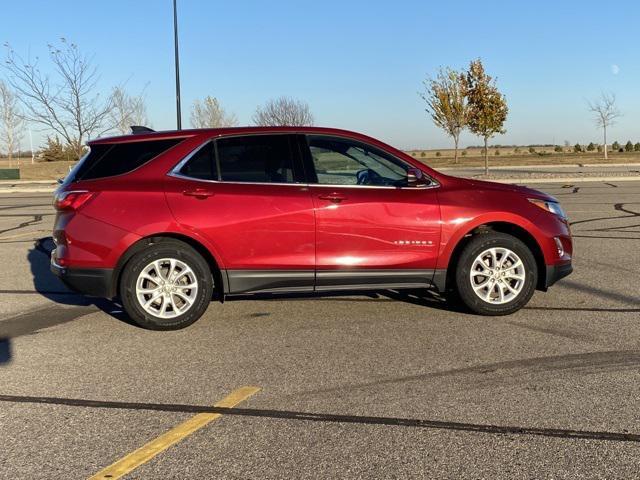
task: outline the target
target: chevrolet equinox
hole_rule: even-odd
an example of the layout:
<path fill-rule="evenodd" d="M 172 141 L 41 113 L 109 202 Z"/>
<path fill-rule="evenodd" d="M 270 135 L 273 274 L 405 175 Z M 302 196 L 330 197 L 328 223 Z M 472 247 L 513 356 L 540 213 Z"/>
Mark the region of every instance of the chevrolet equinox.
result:
<path fill-rule="evenodd" d="M 537 290 L 544 290 L 572 271 L 572 241 L 568 221 L 556 198 L 525 187 L 452 177 L 436 171 L 396 149 L 367 136 L 343 130 L 311 127 L 253 127 L 155 132 L 139 126 L 132 135 L 99 139 L 89 142 L 89 151 L 62 182 L 55 195 L 56 216 L 51 268 L 70 288 L 91 296 L 119 298 L 127 314 L 142 327 L 164 330 L 186 327 L 202 316 L 212 299 L 242 294 L 433 288 L 444 295 L 454 294 L 473 312 L 484 315 L 506 315 L 521 309 Z"/>

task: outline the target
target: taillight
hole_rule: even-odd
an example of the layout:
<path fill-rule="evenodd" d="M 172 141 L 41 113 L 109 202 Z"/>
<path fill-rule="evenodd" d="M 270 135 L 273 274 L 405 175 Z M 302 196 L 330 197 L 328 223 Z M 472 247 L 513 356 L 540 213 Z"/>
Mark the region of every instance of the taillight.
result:
<path fill-rule="evenodd" d="M 54 202 L 55 209 L 60 210 L 77 210 L 88 201 L 97 194 L 97 192 L 81 191 L 63 191 L 56 195 Z"/>

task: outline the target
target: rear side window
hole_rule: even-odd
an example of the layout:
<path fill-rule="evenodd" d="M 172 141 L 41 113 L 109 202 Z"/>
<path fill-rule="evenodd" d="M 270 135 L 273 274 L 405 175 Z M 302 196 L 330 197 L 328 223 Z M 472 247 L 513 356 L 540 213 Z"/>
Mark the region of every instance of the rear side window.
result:
<path fill-rule="evenodd" d="M 218 166 L 220 170 L 220 179 L 224 181 L 270 183 L 293 183 L 302 176 L 296 169 L 292 152 L 289 135 L 253 135 L 218 139 L 216 143 Z"/>
<path fill-rule="evenodd" d="M 174 138 L 176 139 L 154 140 L 113 144 L 93 144 L 89 153 L 78 166 L 74 176 L 74 181 L 95 179 L 125 174 L 143 165 L 155 157 L 181 142 L 183 138 Z"/>
<path fill-rule="evenodd" d="M 203 180 L 217 180 L 218 176 L 215 161 L 215 151 L 213 142 L 208 142 L 201 147 L 194 153 L 191 156 L 177 173 L 192 178 Z"/>

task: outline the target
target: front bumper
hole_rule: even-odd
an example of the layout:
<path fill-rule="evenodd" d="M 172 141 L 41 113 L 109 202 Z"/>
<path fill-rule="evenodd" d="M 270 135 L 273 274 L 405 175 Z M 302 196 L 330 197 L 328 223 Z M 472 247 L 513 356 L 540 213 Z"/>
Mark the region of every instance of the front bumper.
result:
<path fill-rule="evenodd" d="M 573 269 L 571 262 L 566 263 L 554 265 L 546 265 L 545 289 L 551 286 L 559 280 L 567 276 L 572 273 Z"/>
<path fill-rule="evenodd" d="M 109 269 L 93 268 L 89 269 L 83 268 L 69 268 L 58 265 L 55 261 L 55 256 L 51 257 L 51 270 L 55 275 L 59 277 L 66 286 L 75 291 L 90 296 L 109 298 L 113 298 L 115 294 L 113 286 L 113 269 Z"/>

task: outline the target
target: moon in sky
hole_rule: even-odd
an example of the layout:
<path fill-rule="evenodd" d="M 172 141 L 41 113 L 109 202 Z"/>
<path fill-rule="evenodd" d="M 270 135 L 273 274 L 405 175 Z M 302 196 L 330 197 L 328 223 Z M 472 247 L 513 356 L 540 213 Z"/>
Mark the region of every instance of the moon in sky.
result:
<path fill-rule="evenodd" d="M 616 64 L 612 64 L 611 66 L 611 70 L 612 74 L 617 75 L 619 75 L 618 74 L 620 70 L 619 66 Z"/>

